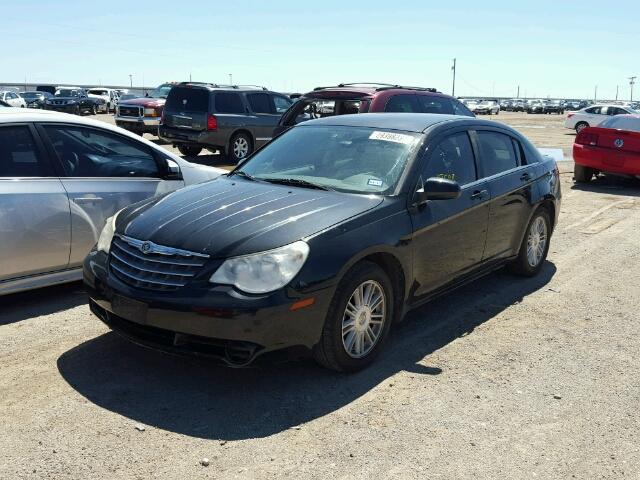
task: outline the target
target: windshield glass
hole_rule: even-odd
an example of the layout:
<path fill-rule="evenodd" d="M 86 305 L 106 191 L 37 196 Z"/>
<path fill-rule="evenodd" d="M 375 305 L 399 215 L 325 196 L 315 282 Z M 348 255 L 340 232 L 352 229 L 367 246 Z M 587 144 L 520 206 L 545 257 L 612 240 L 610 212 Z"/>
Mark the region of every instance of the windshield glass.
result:
<path fill-rule="evenodd" d="M 332 126 L 301 126 L 292 129 L 263 148 L 238 170 L 259 180 L 275 180 L 290 179 L 312 183 L 319 186 L 344 192 L 363 193 L 391 194 L 419 142 L 420 134 L 358 127 Z"/>
<path fill-rule="evenodd" d="M 89 94 L 100 95 L 108 95 L 108 92 L 105 90 L 92 90 L 94 89 L 88 91 Z"/>
<path fill-rule="evenodd" d="M 174 85 L 168 84 L 163 84 L 158 87 L 151 93 L 151 97 L 156 98 L 167 98 L 169 92 L 173 86 Z"/>
<path fill-rule="evenodd" d="M 24 98 L 28 99 L 32 99 L 39 98 L 43 96 L 43 94 L 39 92 L 24 92 L 20 95 Z"/>
<path fill-rule="evenodd" d="M 55 96 L 64 97 L 72 97 L 79 96 L 79 92 L 77 90 L 67 89 L 61 89 L 56 91 Z"/>

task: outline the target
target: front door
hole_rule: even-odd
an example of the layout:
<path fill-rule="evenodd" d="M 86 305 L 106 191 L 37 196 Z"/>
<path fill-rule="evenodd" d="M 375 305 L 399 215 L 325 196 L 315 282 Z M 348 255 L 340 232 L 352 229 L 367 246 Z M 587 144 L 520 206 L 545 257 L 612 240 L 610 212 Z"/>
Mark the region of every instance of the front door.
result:
<path fill-rule="evenodd" d="M 173 181 L 163 180 L 159 166 L 151 148 L 130 138 L 100 129 L 74 125 L 51 125 L 43 124 L 42 129 L 62 166 L 65 175 L 60 178 L 69 195 L 71 212 L 72 239 L 70 258 L 70 266 L 79 265 L 97 241 L 106 219 L 121 209 L 139 201 L 177 189 L 185 184 L 180 180 Z"/>
<path fill-rule="evenodd" d="M 273 137 L 274 131 L 282 114 L 277 111 L 273 94 L 266 92 L 258 92 L 254 93 L 248 93 L 246 96 L 252 114 L 249 121 L 253 128 L 256 143 L 255 148 L 259 148 L 268 142 Z"/>
<path fill-rule="evenodd" d="M 30 125 L 1 125 L 0 130 L 0 281 L 20 277 L 65 269 L 68 267 L 71 236 L 69 214 L 69 201 L 62 185 L 47 160 L 45 152 L 39 148 Z"/>
<path fill-rule="evenodd" d="M 438 177 L 454 180 L 461 185 L 462 195 L 456 200 L 429 200 L 422 207 L 414 209 L 412 219 L 414 227 L 413 248 L 415 287 L 413 295 L 417 299 L 452 280 L 457 276 L 479 264 L 482 260 L 487 229 L 490 193 L 486 182 L 478 179 L 474 154 L 467 131 L 463 130 L 449 135 L 441 139 L 434 148 L 430 148 L 420 174 L 423 179 Z"/>

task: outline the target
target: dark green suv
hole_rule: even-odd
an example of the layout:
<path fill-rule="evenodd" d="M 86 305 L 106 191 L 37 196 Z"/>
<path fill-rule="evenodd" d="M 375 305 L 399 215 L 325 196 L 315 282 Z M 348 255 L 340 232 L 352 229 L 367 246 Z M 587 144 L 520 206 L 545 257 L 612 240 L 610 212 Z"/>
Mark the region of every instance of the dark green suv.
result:
<path fill-rule="evenodd" d="M 173 87 L 167 98 L 159 128 L 159 137 L 176 146 L 183 155 L 193 156 L 199 154 L 203 148 L 224 153 L 233 162 L 239 162 L 272 138 L 274 129 L 283 113 L 292 105 L 293 101 L 285 95 L 270 91 L 263 87 L 245 86 L 227 86 L 203 83 L 185 82 Z"/>

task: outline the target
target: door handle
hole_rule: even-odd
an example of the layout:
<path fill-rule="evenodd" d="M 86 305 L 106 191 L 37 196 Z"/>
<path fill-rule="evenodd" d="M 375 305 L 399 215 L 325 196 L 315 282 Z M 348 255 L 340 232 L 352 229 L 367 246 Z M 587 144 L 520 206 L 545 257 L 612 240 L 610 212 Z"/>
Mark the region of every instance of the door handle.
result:
<path fill-rule="evenodd" d="M 103 198 L 99 197 L 77 197 L 73 199 L 74 203 L 78 204 L 82 204 L 99 202 L 103 200 Z"/>
<path fill-rule="evenodd" d="M 476 190 L 471 194 L 470 198 L 474 200 L 481 199 L 483 199 L 488 193 L 489 192 L 485 189 L 481 190 Z"/>
<path fill-rule="evenodd" d="M 527 181 L 531 180 L 531 175 L 528 173 L 524 173 L 520 178 L 521 181 Z"/>

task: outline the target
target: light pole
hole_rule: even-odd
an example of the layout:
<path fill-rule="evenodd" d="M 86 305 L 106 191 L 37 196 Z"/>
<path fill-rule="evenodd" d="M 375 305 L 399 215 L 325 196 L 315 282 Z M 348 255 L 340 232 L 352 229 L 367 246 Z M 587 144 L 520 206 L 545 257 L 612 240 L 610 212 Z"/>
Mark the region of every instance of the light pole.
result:
<path fill-rule="evenodd" d="M 132 88 L 132 76 L 134 75 L 130 74 L 129 73 L 130 81 L 130 88 Z"/>
<path fill-rule="evenodd" d="M 598 86 L 596 84 L 594 91 L 594 102 L 597 102 L 597 90 Z"/>
<path fill-rule="evenodd" d="M 452 72 L 453 72 L 452 91 L 452 96 L 456 97 L 455 96 L 455 91 L 456 71 L 456 58 L 453 59 L 453 64 L 451 68 Z"/>
<path fill-rule="evenodd" d="M 230 85 L 233 85 L 233 81 L 232 78 L 233 78 L 232 73 L 227 74 L 229 75 L 229 81 Z"/>
<path fill-rule="evenodd" d="M 633 87 L 635 83 L 636 76 L 631 76 L 633 77 L 629 77 L 630 93 L 630 101 L 633 101 Z"/>
<path fill-rule="evenodd" d="M 616 94 L 615 99 L 617 102 L 618 98 L 619 90 L 619 85 L 616 85 Z"/>

